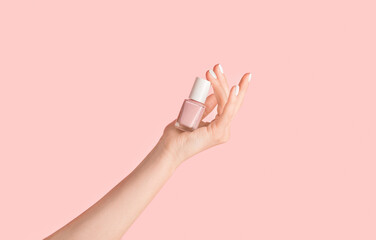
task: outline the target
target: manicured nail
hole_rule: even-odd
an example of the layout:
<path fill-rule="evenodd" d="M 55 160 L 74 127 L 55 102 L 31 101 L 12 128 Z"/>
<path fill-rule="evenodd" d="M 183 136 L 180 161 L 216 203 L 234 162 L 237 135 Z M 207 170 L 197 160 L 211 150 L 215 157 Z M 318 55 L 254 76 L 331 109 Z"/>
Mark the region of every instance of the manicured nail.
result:
<path fill-rule="evenodd" d="M 219 64 L 218 66 L 220 71 L 221 71 L 222 75 L 224 73 L 223 70 L 222 66 Z"/>
<path fill-rule="evenodd" d="M 212 76 L 216 79 L 217 79 L 217 77 L 213 70 L 210 69 L 209 71 Z"/>
<path fill-rule="evenodd" d="M 239 92 L 239 85 L 236 85 L 235 90 L 235 95 L 238 96 Z"/>
<path fill-rule="evenodd" d="M 249 72 L 248 78 L 248 82 L 250 82 L 252 74 L 250 73 Z"/>

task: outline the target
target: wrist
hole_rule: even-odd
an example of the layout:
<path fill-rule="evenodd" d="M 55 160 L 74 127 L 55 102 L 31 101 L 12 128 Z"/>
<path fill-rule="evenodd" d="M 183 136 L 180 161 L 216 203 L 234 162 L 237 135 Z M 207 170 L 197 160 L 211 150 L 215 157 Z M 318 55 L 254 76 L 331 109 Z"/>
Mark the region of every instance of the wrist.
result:
<path fill-rule="evenodd" d="M 164 162 L 165 161 L 174 171 L 184 160 L 184 158 L 174 150 L 175 148 L 167 141 L 162 137 L 158 142 L 154 148 L 153 151 L 154 151 L 159 155 L 160 155 Z"/>

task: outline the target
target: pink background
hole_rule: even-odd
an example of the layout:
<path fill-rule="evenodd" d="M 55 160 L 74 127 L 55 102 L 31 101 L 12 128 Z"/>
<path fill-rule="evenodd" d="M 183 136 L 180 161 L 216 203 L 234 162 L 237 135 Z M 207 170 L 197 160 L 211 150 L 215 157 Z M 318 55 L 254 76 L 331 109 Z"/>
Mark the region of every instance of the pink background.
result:
<path fill-rule="evenodd" d="M 376 70 L 376 18 L 374 1 L 290 1 L 191 1 L 187 2 L 167 1 L 6 1 L 0 1 L 0 202 L 1 239 L 40 239 L 55 231 L 94 203 L 132 170 L 153 147 L 168 122 L 176 118 L 183 100 L 187 96 L 196 76 L 204 77 L 205 70 L 220 62 L 232 85 L 237 83 L 244 72 L 252 71 L 253 77 L 245 102 L 233 123 L 231 141 L 202 153 L 182 165 L 127 233 L 125 239 L 376 239 Z"/>

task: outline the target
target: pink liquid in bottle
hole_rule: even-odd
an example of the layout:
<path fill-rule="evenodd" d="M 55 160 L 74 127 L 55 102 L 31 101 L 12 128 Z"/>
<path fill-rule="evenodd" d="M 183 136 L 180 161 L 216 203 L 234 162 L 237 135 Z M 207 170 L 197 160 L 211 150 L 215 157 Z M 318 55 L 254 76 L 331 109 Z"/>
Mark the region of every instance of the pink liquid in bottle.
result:
<path fill-rule="evenodd" d="M 184 101 L 175 125 L 179 129 L 185 131 L 192 131 L 198 128 L 199 124 L 201 121 L 203 114 L 205 110 L 205 106 L 204 104 L 208 93 L 210 88 L 210 82 L 204 79 L 197 77 L 191 91 L 189 98 Z"/>

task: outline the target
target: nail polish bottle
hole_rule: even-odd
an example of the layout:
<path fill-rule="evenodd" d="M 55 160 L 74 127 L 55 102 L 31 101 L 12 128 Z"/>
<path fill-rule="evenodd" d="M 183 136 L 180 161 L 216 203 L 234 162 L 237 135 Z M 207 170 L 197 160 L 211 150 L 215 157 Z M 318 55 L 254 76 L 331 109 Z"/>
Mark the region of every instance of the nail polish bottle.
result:
<path fill-rule="evenodd" d="M 204 104 L 210 88 L 211 84 L 210 82 L 197 76 L 189 96 L 189 99 L 185 99 L 182 106 L 178 117 L 175 126 L 177 128 L 184 131 L 192 131 L 198 128 L 198 126 L 202 118 L 205 108 Z"/>

